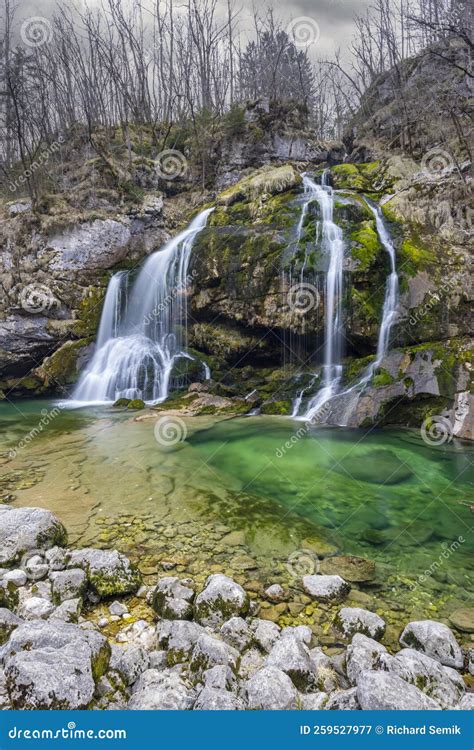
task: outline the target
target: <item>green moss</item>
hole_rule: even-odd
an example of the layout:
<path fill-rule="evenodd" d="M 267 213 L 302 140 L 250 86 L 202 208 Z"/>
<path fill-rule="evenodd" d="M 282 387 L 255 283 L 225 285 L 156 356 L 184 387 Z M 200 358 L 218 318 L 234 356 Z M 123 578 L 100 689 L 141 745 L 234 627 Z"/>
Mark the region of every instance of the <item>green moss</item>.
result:
<path fill-rule="evenodd" d="M 90 287 L 86 296 L 81 301 L 77 313 L 77 323 L 75 331 L 80 337 L 94 337 L 97 331 L 99 326 L 103 303 L 105 296 L 106 287 Z"/>
<path fill-rule="evenodd" d="M 124 398 L 120 398 L 114 402 L 113 407 L 122 408 L 127 408 L 130 403 L 130 399 Z"/>
<path fill-rule="evenodd" d="M 383 168 L 380 161 L 375 161 L 368 163 L 350 163 L 337 165 L 331 168 L 331 173 L 335 187 L 339 189 L 343 189 L 375 194 L 386 191 L 391 186 L 391 181 L 385 176 Z"/>
<path fill-rule="evenodd" d="M 266 166 L 249 176 L 242 179 L 235 185 L 227 189 L 220 194 L 217 203 L 220 205 L 225 205 L 229 206 L 236 202 L 247 199 L 253 201 L 265 194 L 276 194 L 285 192 L 301 184 L 301 177 L 291 165 L 285 165 L 280 167 L 276 167 Z"/>
<path fill-rule="evenodd" d="M 271 401 L 263 404 L 261 408 L 261 413 L 267 415 L 290 415 L 292 411 L 292 402 L 288 400 L 282 400 L 278 401 Z"/>
<path fill-rule="evenodd" d="M 419 272 L 431 267 L 436 259 L 435 253 L 417 238 L 413 234 L 409 238 L 405 238 L 402 242 L 398 252 L 399 258 L 399 272 L 403 272 L 409 276 L 416 276 Z"/>
<path fill-rule="evenodd" d="M 379 368 L 373 378 L 373 385 L 376 387 L 380 387 L 389 385 L 395 382 L 395 378 L 386 370 L 382 368 Z"/>
<path fill-rule="evenodd" d="M 140 410 L 145 408 L 145 403 L 143 400 L 139 399 L 131 399 L 127 405 L 127 408 L 131 410 Z"/>
<path fill-rule="evenodd" d="M 381 250 L 381 246 L 375 226 L 374 220 L 364 220 L 356 230 L 352 232 L 350 236 L 351 242 L 351 251 L 353 259 L 358 261 L 358 270 L 368 270 L 375 260 Z"/>
<path fill-rule="evenodd" d="M 78 376 L 77 362 L 82 350 L 89 344 L 91 339 L 89 338 L 76 341 L 68 341 L 49 357 L 44 360 L 40 369 L 44 382 L 45 387 L 60 385 L 66 385 L 75 383 Z"/>

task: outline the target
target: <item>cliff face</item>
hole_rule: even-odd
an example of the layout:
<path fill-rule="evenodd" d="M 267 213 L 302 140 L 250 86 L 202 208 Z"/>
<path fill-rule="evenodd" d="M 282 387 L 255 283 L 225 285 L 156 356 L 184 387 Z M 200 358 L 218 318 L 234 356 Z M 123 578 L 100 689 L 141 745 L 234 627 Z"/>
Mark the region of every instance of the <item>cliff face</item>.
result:
<path fill-rule="evenodd" d="M 120 187 L 97 161 L 83 167 L 79 180 L 72 158 L 61 191 L 49 196 L 34 213 L 25 201 L 2 206 L 1 226 L 0 389 L 12 396 L 45 393 L 64 395 L 91 353 L 106 285 L 113 270 L 133 268 L 189 220 L 196 208 L 213 202 L 216 208 L 192 251 L 189 346 L 212 366 L 216 403 L 223 399 L 231 411 L 233 399 L 255 392 L 250 403 L 234 402 L 234 411 L 259 404 L 264 413 L 289 413 L 294 395 L 318 373 L 323 334 L 325 261 L 314 229 L 319 218 L 317 203 L 310 204 L 298 236 L 296 229 L 301 213 L 301 172 L 331 167 L 331 183 L 338 190 L 333 219 L 342 228 L 346 247 L 344 272 L 345 384 L 352 384 L 374 356 L 382 311 L 384 285 L 390 268 L 365 197 L 380 205 L 396 249 L 401 296 L 400 314 L 393 331 L 393 348 L 351 413 L 350 425 L 389 423 L 418 425 L 429 415 L 445 415 L 457 436 L 473 438 L 471 385 L 472 319 L 470 177 L 462 132 L 446 124 L 446 140 L 439 144 L 439 124 L 410 120 L 410 156 L 402 148 L 400 101 L 405 113 L 416 109 L 417 89 L 428 76 L 455 76 L 454 90 L 458 109 L 464 107 L 465 81 L 461 70 L 436 55 L 408 62 L 402 78 L 395 72 L 376 82 L 343 145 L 317 142 L 292 112 L 274 114 L 264 102 L 248 109 L 232 134 L 226 130 L 211 152 L 212 184 L 198 190 L 192 172 L 170 184 L 154 171 L 152 160 L 139 154 L 120 169 L 127 172 Z M 289 294 L 295 279 L 307 281 L 320 294 L 303 316 L 290 305 Z M 335 400 L 324 419 L 337 424 L 347 405 Z M 181 374 L 188 384 L 199 377 L 192 368 Z M 184 406 L 199 411 L 196 391 Z M 458 62 L 464 52 L 455 47 Z M 443 109 L 437 119 L 446 119 Z"/>

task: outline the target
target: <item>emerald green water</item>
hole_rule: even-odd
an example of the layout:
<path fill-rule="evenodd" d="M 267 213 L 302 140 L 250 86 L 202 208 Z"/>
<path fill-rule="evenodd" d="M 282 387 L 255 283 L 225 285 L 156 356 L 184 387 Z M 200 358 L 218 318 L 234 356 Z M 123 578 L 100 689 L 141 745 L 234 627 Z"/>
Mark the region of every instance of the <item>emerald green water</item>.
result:
<path fill-rule="evenodd" d="M 187 440 L 166 448 L 154 438 L 155 415 L 150 412 L 132 414 L 103 409 L 52 412 L 52 403 L 34 401 L 0 405 L 1 449 L 0 498 L 14 505 L 38 505 L 50 508 L 64 520 L 73 543 L 118 547 L 138 561 L 145 576 L 154 576 L 164 568 L 199 579 L 218 569 L 243 581 L 266 585 L 277 581 L 298 591 L 298 578 L 325 557 L 335 554 L 356 555 L 376 561 L 376 578 L 361 587 L 382 610 L 406 621 L 407 616 L 448 616 L 453 609 L 470 604 L 473 590 L 473 527 L 474 447 L 454 441 L 435 448 L 425 445 L 416 431 L 390 430 L 368 432 L 322 428 L 307 431 L 303 423 L 282 418 L 254 417 L 217 422 L 203 417 L 186 420 Z M 42 409 L 52 416 L 38 432 Z M 308 563 L 308 547 L 315 553 Z"/>

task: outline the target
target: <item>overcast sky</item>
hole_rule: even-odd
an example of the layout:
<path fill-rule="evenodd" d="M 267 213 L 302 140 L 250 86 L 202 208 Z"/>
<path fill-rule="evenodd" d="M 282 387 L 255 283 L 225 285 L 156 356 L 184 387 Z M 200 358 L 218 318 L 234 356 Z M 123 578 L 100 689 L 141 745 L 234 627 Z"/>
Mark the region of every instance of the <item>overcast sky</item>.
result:
<path fill-rule="evenodd" d="M 354 27 L 354 15 L 363 13 L 371 0 L 268 0 L 234 0 L 236 8 L 242 8 L 239 17 L 243 36 L 247 33 L 251 35 L 252 19 L 252 9 L 255 4 L 260 13 L 264 12 L 264 8 L 268 5 L 274 9 L 276 15 L 286 24 L 293 19 L 308 18 L 317 25 L 319 32 L 319 40 L 308 48 L 312 57 L 329 58 L 340 47 L 343 56 L 350 42 Z M 55 7 L 55 0 L 22 0 L 18 5 L 18 17 L 22 19 L 33 16 L 49 16 Z M 84 3 L 80 0 L 73 0 L 69 3 L 63 0 L 66 5 L 80 7 Z M 218 0 L 224 14 L 227 6 L 227 0 Z M 88 6 L 100 5 L 100 0 L 88 0 Z M 141 0 L 145 7 L 153 0 Z M 175 0 L 175 7 L 180 6 L 180 0 Z"/>

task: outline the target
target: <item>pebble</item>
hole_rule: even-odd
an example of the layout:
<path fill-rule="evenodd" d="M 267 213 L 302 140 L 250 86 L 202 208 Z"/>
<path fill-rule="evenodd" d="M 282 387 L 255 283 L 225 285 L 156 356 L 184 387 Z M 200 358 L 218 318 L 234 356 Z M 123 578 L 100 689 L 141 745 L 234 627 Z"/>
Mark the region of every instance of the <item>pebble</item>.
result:
<path fill-rule="evenodd" d="M 120 617 L 128 612 L 128 608 L 125 605 L 118 601 L 115 601 L 110 604 L 108 608 L 111 615 L 115 615 Z"/>

